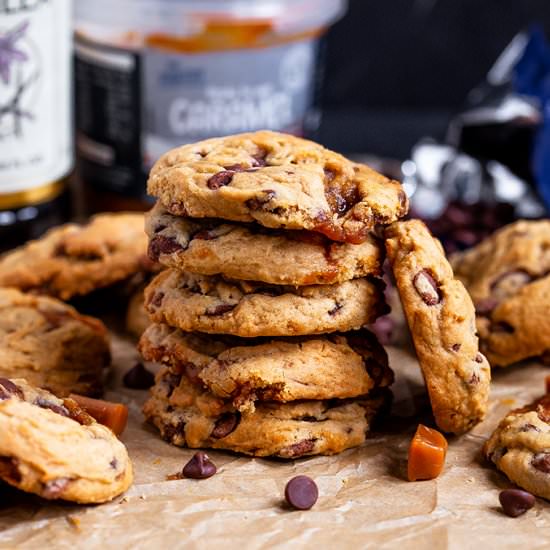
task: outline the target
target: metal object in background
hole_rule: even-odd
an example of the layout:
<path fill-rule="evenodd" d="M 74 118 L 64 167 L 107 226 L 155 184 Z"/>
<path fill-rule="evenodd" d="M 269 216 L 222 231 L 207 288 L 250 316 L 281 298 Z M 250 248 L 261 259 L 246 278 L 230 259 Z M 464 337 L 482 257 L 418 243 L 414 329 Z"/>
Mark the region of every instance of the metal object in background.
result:
<path fill-rule="evenodd" d="M 402 163 L 403 181 L 410 198 L 412 215 L 423 218 L 437 237 L 441 239 L 447 252 L 463 249 L 475 244 L 499 227 L 519 218 L 538 218 L 545 215 L 545 208 L 531 186 L 512 172 L 508 167 L 495 160 L 484 162 L 463 153 L 450 146 L 424 140 L 414 148 L 410 159 Z"/>
<path fill-rule="evenodd" d="M 489 72 L 484 82 L 469 94 L 464 110 L 454 117 L 449 127 L 446 144 L 438 144 L 429 140 L 423 140 L 412 149 L 411 159 L 402 164 L 405 187 L 410 196 L 413 214 L 425 219 L 432 230 L 442 241 L 448 252 L 472 246 L 499 227 L 518 218 L 538 218 L 546 215 L 546 209 L 537 191 L 541 191 L 540 180 L 536 186 L 532 166 L 532 157 L 537 133 L 544 118 L 541 109 L 542 102 L 534 95 L 528 96 L 521 92 L 534 82 L 541 69 L 540 58 L 546 56 L 550 70 L 550 48 L 546 54 L 540 33 L 519 34 L 499 57 Z M 539 54 L 533 55 L 533 49 Z"/>

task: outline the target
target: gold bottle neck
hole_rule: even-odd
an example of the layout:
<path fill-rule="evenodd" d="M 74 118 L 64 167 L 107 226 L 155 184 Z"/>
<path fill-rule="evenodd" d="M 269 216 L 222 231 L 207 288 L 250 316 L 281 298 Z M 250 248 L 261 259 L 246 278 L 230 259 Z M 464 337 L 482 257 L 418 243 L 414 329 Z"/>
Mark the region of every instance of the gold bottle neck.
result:
<path fill-rule="evenodd" d="M 26 206 L 38 204 L 51 201 L 62 193 L 66 185 L 66 177 L 37 187 L 29 189 L 5 194 L 0 193 L 0 210 L 16 209 Z"/>

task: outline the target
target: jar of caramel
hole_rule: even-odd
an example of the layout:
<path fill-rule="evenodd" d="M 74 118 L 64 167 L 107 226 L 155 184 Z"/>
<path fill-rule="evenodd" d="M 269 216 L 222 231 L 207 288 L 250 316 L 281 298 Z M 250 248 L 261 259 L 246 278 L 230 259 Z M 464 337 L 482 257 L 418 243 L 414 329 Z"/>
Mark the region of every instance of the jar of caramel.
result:
<path fill-rule="evenodd" d="M 320 80 L 320 39 L 328 26 L 342 15 L 346 7 L 345 0 L 141 0 L 76 0 L 75 69 L 77 147 L 79 174 L 89 192 L 92 207 L 106 209 L 146 206 L 145 178 L 153 162 L 166 151 L 179 145 L 211 137 L 261 129 L 268 129 L 309 136 L 320 120 L 315 104 L 316 88 Z"/>
<path fill-rule="evenodd" d="M 71 88 L 72 24 L 71 3 L 66 0 L 10 0 L 0 3 L 0 249 L 4 250 L 38 236 L 51 226 L 66 220 L 70 214 L 66 183 L 73 164 L 71 120 Z"/>

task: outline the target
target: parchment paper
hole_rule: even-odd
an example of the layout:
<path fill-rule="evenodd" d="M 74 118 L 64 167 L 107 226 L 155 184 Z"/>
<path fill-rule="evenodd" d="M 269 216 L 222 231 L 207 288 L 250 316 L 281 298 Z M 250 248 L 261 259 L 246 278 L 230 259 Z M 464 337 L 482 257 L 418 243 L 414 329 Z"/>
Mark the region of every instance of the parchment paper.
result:
<path fill-rule="evenodd" d="M 127 549 L 220 548 L 392 548 L 439 549 L 550 548 L 550 506 L 539 498 L 534 509 L 516 519 L 505 517 L 500 510 L 497 493 L 510 485 L 504 476 L 483 461 L 479 449 L 505 412 L 544 393 L 544 378 L 550 370 L 534 363 L 495 371 L 489 418 L 464 437 L 451 439 L 444 473 L 436 480 L 411 483 L 405 480 L 407 445 L 419 421 L 430 422 L 429 408 L 415 357 L 404 349 L 389 348 L 390 362 L 397 376 L 392 416 L 362 447 L 334 456 L 288 461 L 246 458 L 223 452 L 208 452 L 218 467 L 218 474 L 208 480 L 166 480 L 167 475 L 178 473 L 195 451 L 174 447 L 161 440 L 154 429 L 144 424 L 140 410 L 148 392 L 122 388 L 120 376 L 140 358 L 132 341 L 114 335 L 114 372 L 105 398 L 125 402 L 130 408 L 129 424 L 123 436 L 135 466 L 135 483 L 125 495 L 106 505 L 78 506 L 48 502 L 0 485 L 0 548 L 60 548 L 67 549 L 106 548 Z M 291 511 L 282 504 L 285 482 L 296 474 L 307 474 L 317 481 L 321 497 L 311 511 Z"/>

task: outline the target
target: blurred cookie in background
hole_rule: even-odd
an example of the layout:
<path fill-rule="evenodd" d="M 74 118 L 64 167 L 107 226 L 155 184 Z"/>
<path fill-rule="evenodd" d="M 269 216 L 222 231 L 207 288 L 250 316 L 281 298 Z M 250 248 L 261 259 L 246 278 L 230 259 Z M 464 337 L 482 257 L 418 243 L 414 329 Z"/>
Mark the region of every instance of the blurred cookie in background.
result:
<path fill-rule="evenodd" d="M 110 363 L 110 349 L 107 329 L 100 320 L 79 314 L 74 308 L 53 298 L 25 294 L 15 289 L 0 289 L 0 376 L 15 378 L 24 378 L 32 384 L 48 389 L 57 395 L 65 396 L 71 393 L 95 396 L 102 394 L 104 372 Z"/>

